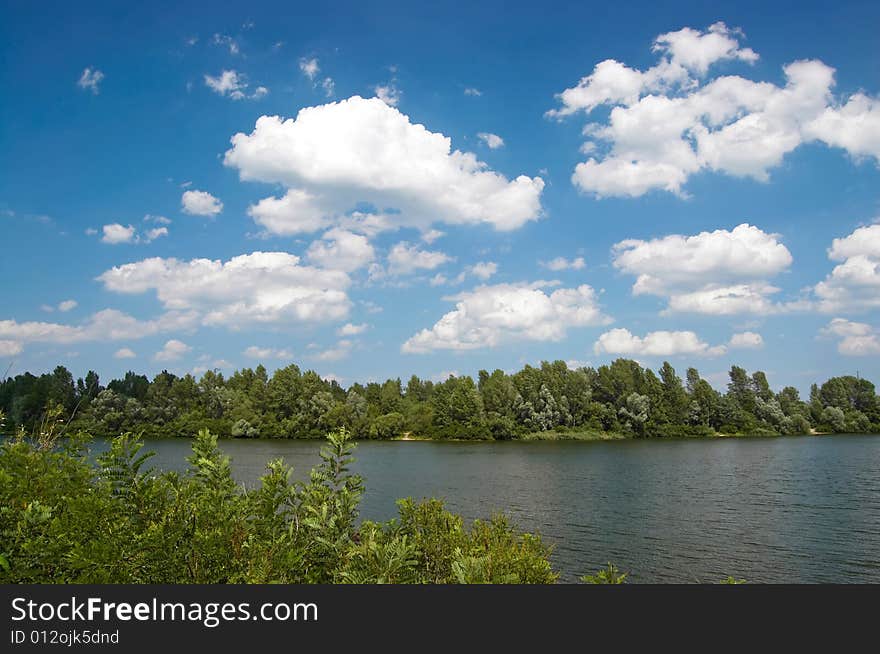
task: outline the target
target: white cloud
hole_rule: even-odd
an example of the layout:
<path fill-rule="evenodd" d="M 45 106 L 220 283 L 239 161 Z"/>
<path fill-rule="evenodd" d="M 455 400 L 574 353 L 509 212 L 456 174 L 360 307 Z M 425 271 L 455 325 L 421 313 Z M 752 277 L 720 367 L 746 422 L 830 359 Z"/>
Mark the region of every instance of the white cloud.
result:
<path fill-rule="evenodd" d="M 464 89 L 464 93 L 465 95 L 478 97 L 482 95 L 482 93 L 479 89 L 472 87 L 468 87 Z"/>
<path fill-rule="evenodd" d="M 181 197 L 181 203 L 183 212 L 191 215 L 208 216 L 214 216 L 220 213 L 223 208 L 223 203 L 217 198 L 207 192 L 199 190 L 186 190 Z"/>
<path fill-rule="evenodd" d="M 357 324 L 348 323 L 337 329 L 337 335 L 342 336 L 352 336 L 359 335 L 365 332 L 369 327 L 367 323 Z"/>
<path fill-rule="evenodd" d="M 169 232 L 167 228 L 163 226 L 164 227 L 159 227 L 150 229 L 145 233 L 143 238 L 144 242 L 149 243 L 158 238 L 163 236 L 167 236 Z"/>
<path fill-rule="evenodd" d="M 118 223 L 104 225 L 102 229 L 103 233 L 101 241 L 108 244 L 114 244 L 131 243 L 135 242 L 136 234 L 136 230 L 132 225 L 124 226 Z"/>
<path fill-rule="evenodd" d="M 578 257 L 570 260 L 560 256 L 546 262 L 540 262 L 540 265 L 552 271 L 575 270 L 581 270 L 587 266 L 583 257 Z"/>
<path fill-rule="evenodd" d="M 330 222 L 315 201 L 315 197 L 306 191 L 298 189 L 289 189 L 282 198 L 268 197 L 263 199 L 248 208 L 248 214 L 269 233 L 280 235 L 290 235 L 300 233 L 309 233 L 329 226 Z"/>
<path fill-rule="evenodd" d="M 312 82 L 314 87 L 318 87 L 317 76 L 321 69 L 317 58 L 301 58 L 299 62 L 299 67 L 302 73 Z M 333 96 L 335 92 L 335 81 L 330 77 L 326 77 L 319 83 L 324 92 L 325 96 L 329 98 Z"/>
<path fill-rule="evenodd" d="M 144 222 L 152 222 L 161 225 L 169 225 L 173 222 L 166 217 L 161 215 L 156 215 L 146 214 L 143 219 Z M 191 182 L 187 182 L 181 185 L 183 187 L 191 186 Z"/>
<path fill-rule="evenodd" d="M 829 313 L 842 311 L 859 312 L 880 307 L 880 223 L 859 227 L 846 237 L 834 239 L 828 253 L 829 259 L 840 262 L 824 280 L 816 285 L 814 289 L 820 311 Z"/>
<path fill-rule="evenodd" d="M 862 93 L 855 93 L 843 106 L 829 106 L 813 121 L 805 127 L 807 134 L 833 147 L 840 147 L 856 158 L 880 158 L 880 100 L 868 96 Z"/>
<path fill-rule="evenodd" d="M 299 62 L 299 67 L 302 73 L 312 81 L 314 81 L 317 75 L 320 71 L 319 63 L 317 58 L 301 58 Z"/>
<path fill-rule="evenodd" d="M 248 85 L 243 78 L 236 70 L 223 70 L 220 75 L 216 76 L 204 75 L 205 84 L 212 90 L 220 95 L 228 96 L 234 99 L 243 99 L 245 96 L 244 91 Z"/>
<path fill-rule="evenodd" d="M 684 354 L 702 356 L 717 356 L 725 353 L 725 346 L 711 346 L 704 342 L 693 331 L 659 331 L 651 332 L 642 337 L 635 336 L 625 328 L 616 328 L 602 334 L 595 343 L 593 349 L 595 354 L 604 354 L 635 356 L 672 356 Z"/>
<path fill-rule="evenodd" d="M 105 309 L 94 314 L 80 325 L 70 325 L 33 321 L 20 323 L 14 320 L 0 320 L 0 339 L 8 339 L 20 342 L 42 342 L 62 344 L 96 341 L 135 339 L 170 331 L 191 329 L 196 323 L 197 316 L 191 311 L 169 311 L 153 320 L 142 321 L 117 310 Z"/>
<path fill-rule="evenodd" d="M 849 356 L 861 356 L 880 355 L 880 331 L 865 323 L 854 322 L 841 318 L 833 318 L 826 327 L 820 330 L 820 334 L 839 338 L 838 350 L 841 354 Z"/>
<path fill-rule="evenodd" d="M 257 346 L 250 346 L 244 350 L 243 354 L 250 358 L 261 360 L 277 359 L 284 360 L 289 360 L 293 359 L 293 353 L 287 349 L 261 348 Z"/>
<path fill-rule="evenodd" d="M 247 90 L 249 86 L 246 76 L 234 70 L 223 70 L 219 76 L 204 75 L 204 80 L 206 85 L 217 94 L 236 100 L 251 99 L 255 100 L 266 96 L 269 92 L 268 88 L 264 86 L 258 86 L 249 96 Z"/>
<path fill-rule="evenodd" d="M 686 28 L 658 36 L 652 48 L 655 52 L 666 54 L 673 65 L 678 65 L 704 76 L 713 63 L 724 60 L 738 59 L 752 64 L 758 60 L 758 55 L 749 48 L 741 48 L 737 37 L 742 35 L 738 30 L 731 30 L 722 22 L 717 22 L 709 27 L 705 33 L 690 28 Z"/>
<path fill-rule="evenodd" d="M 299 257 L 285 252 L 258 252 L 234 257 L 228 261 L 197 259 L 186 261 L 156 257 L 111 268 L 97 278 L 111 291 L 132 294 L 155 290 L 158 298 L 167 309 L 193 311 L 199 315 L 201 324 L 237 328 L 247 324 L 313 324 L 347 318 L 351 304 L 346 292 L 351 280 L 345 272 L 301 265 Z"/>
<path fill-rule="evenodd" d="M 780 290 L 765 280 L 784 271 L 792 264 L 792 256 L 776 234 L 766 233 L 754 226 L 742 224 L 730 231 L 722 229 L 690 236 L 674 235 L 648 240 L 628 239 L 615 244 L 612 249 L 614 268 L 637 277 L 633 287 L 633 295 L 649 294 L 669 298 L 667 311 L 729 315 L 739 313 L 767 313 L 799 308 L 798 303 L 776 304 L 769 297 Z"/>
<path fill-rule="evenodd" d="M 469 350 L 525 340 L 542 341 L 559 341 L 571 328 L 606 324 L 611 321 L 599 309 L 593 289 L 587 285 L 569 289 L 560 288 L 548 294 L 541 288 L 548 286 L 548 282 L 537 282 L 532 284 L 501 284 L 490 286 L 481 286 L 453 297 L 456 302 L 455 309 L 447 313 L 430 329 L 423 329 L 403 344 L 402 351 L 406 353 L 422 353 L 434 350 Z"/>
<path fill-rule="evenodd" d="M 729 342 L 729 347 L 733 349 L 759 349 L 763 347 L 764 343 L 762 336 L 757 333 L 749 331 L 738 333 L 733 334 Z"/>
<path fill-rule="evenodd" d="M 114 353 L 113 357 L 117 359 L 127 359 L 136 358 L 136 353 L 129 348 L 121 348 Z"/>
<path fill-rule="evenodd" d="M 162 362 L 175 361 L 181 358 L 193 348 L 183 342 L 175 339 L 171 339 L 166 342 L 162 349 L 153 356 L 154 360 Z"/>
<path fill-rule="evenodd" d="M 571 180 L 580 190 L 600 196 L 639 196 L 656 188 L 684 196 L 683 186 L 692 174 L 705 170 L 768 181 L 770 170 L 781 163 L 785 155 L 805 143 L 816 141 L 843 148 L 855 157 L 880 159 L 880 102 L 860 92 L 839 103 L 833 96 L 834 70 L 820 61 L 801 60 L 784 66 L 785 85 L 754 81 L 738 76 L 705 77 L 711 65 L 724 60 L 756 61 L 757 53 L 739 45 L 743 34 L 718 22 L 704 32 L 688 28 L 658 36 L 653 47 L 661 60 L 653 67 L 641 72 L 611 59 L 598 63 L 591 74 L 558 95 L 562 107 L 548 112 L 551 117 L 561 118 L 583 111 L 588 114 L 601 105 L 612 106 L 607 123 L 589 123 L 584 131 L 588 145 L 583 151 L 596 154 L 576 166 Z"/>
<path fill-rule="evenodd" d="M 100 70 L 87 67 L 83 71 L 77 83 L 80 88 L 90 90 L 95 95 L 99 94 L 100 91 L 99 86 L 104 77 L 104 73 Z"/>
<path fill-rule="evenodd" d="M 78 302 L 72 299 L 67 300 L 63 301 L 58 304 L 58 310 L 61 312 L 67 312 L 77 307 L 78 306 Z"/>
<path fill-rule="evenodd" d="M 238 42 L 230 36 L 222 34 L 215 33 L 212 40 L 213 44 L 226 47 L 231 55 L 238 55 L 240 52 L 240 48 Z"/>
<path fill-rule="evenodd" d="M 483 281 L 485 281 L 496 274 L 498 269 L 497 263 L 493 262 L 479 262 L 467 268 L 467 272 L 471 275 Z"/>
<path fill-rule="evenodd" d="M 494 262 L 480 262 L 466 267 L 456 276 L 451 278 L 439 272 L 429 280 L 430 286 L 439 286 L 448 284 L 453 285 L 461 284 L 469 277 L 476 277 L 482 281 L 486 281 L 497 273 L 498 265 Z"/>
<path fill-rule="evenodd" d="M 23 350 L 23 346 L 21 342 L 3 339 L 5 340 L 0 340 L 0 357 L 9 357 L 19 355 Z"/>
<path fill-rule="evenodd" d="M 445 233 L 439 230 L 435 229 L 430 229 L 425 231 L 421 235 L 421 240 L 430 245 L 435 241 L 445 235 Z"/>
<path fill-rule="evenodd" d="M 379 100 L 354 97 L 342 101 L 301 109 L 296 118 L 284 120 L 276 116 L 261 116 L 251 134 L 236 133 L 224 161 L 227 166 L 238 169 L 242 180 L 279 183 L 297 192 L 297 212 L 285 218 L 278 212 L 273 221 L 263 217 L 261 224 L 268 229 L 290 234 L 300 225 L 299 215 L 308 215 L 307 224 L 314 224 L 318 217 L 341 223 L 347 213 L 363 204 L 379 208 L 370 213 L 381 215 L 376 228 L 415 227 L 425 232 L 436 222 L 459 224 L 487 223 L 499 230 L 512 230 L 541 217 L 540 197 L 544 184 L 542 178 L 521 176 L 512 181 L 488 168 L 472 154 L 452 149 L 450 138 L 410 122 L 410 118 Z M 297 227 L 284 227 L 287 219 Z"/>
<path fill-rule="evenodd" d="M 319 361 L 337 361 L 346 358 L 350 353 L 353 346 L 353 342 L 349 340 L 344 339 L 339 341 L 335 347 L 324 350 L 313 355 L 309 358 Z"/>
<path fill-rule="evenodd" d="M 367 265 L 375 259 L 374 249 L 365 236 L 338 228 L 334 228 L 325 233 L 320 240 L 313 241 L 306 253 L 306 257 L 313 263 L 324 268 L 352 272 Z"/>
<path fill-rule="evenodd" d="M 150 229 L 141 235 L 136 228 L 132 225 L 125 226 L 118 223 L 104 225 L 102 228 L 103 235 L 101 241 L 108 244 L 137 243 L 149 243 L 159 237 L 168 235 L 168 230 L 165 226 Z M 96 233 L 96 229 L 91 231 Z"/>
<path fill-rule="evenodd" d="M 394 82 L 390 82 L 389 84 L 383 85 L 378 85 L 374 88 L 374 92 L 377 98 L 390 107 L 396 107 L 399 103 L 402 93 L 396 86 Z"/>
<path fill-rule="evenodd" d="M 502 137 L 492 133 L 481 132 L 477 134 L 478 138 L 484 142 L 490 149 L 497 149 L 503 147 L 505 143 Z"/>
<path fill-rule="evenodd" d="M 420 250 L 418 246 L 403 241 L 394 245 L 388 255 L 388 273 L 392 275 L 407 275 L 422 270 L 432 270 L 454 259 L 448 255 L 439 251 Z"/>

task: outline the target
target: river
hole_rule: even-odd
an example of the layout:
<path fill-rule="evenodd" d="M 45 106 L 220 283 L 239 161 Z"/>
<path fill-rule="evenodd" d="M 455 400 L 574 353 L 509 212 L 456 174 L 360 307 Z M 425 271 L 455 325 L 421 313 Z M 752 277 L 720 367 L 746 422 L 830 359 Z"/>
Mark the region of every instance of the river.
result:
<path fill-rule="evenodd" d="M 880 583 L 880 437 L 867 435 L 837 435 L 820 437 L 749 438 L 701 440 L 587 442 L 362 442 L 357 446 L 355 470 L 364 476 L 367 490 L 362 504 L 361 517 L 382 521 L 395 515 L 395 500 L 400 497 L 442 497 L 449 508 L 471 520 L 504 510 L 522 530 L 539 531 L 555 548 L 552 561 L 567 583 L 612 561 L 635 582 L 715 582 L 728 575 L 767 583 Z M 223 440 L 220 447 L 231 456 L 235 479 L 251 486 L 263 472 L 266 460 L 281 457 L 294 466 L 295 477 L 302 478 L 318 460 L 319 442 L 286 440 Z M 147 449 L 157 452 L 151 464 L 157 469 L 183 470 L 189 449 L 188 439 L 147 441 Z"/>

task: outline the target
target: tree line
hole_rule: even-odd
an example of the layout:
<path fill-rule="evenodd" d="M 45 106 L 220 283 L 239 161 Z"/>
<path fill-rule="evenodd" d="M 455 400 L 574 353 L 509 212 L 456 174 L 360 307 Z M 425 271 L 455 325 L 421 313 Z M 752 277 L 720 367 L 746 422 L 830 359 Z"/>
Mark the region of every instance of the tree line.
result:
<path fill-rule="evenodd" d="M 880 406 L 873 382 L 854 376 L 838 376 L 811 387 L 809 398 L 802 399 L 794 386 L 773 392 L 764 373 L 731 366 L 726 392 L 719 392 L 693 368 L 688 368 L 683 379 L 667 361 L 655 372 L 632 360 L 621 358 L 603 366 L 571 369 L 563 361 L 543 362 L 539 367 L 527 365 L 517 373 L 479 371 L 477 379 L 457 375 L 436 383 L 413 375 L 405 384 L 399 379 L 344 386 L 291 364 L 269 375 L 264 365 L 238 370 L 228 377 L 217 371 L 206 371 L 200 378 L 163 371 L 152 378 L 130 371 L 104 385 L 94 370 L 77 380 L 64 365 L 39 376 L 25 373 L 0 381 L 0 409 L 6 416 L 5 432 L 36 433 L 51 421 L 66 421 L 69 431 L 109 437 L 130 431 L 150 437 L 193 436 L 204 426 L 222 437 L 321 438 L 331 431 L 345 427 L 356 439 L 387 439 L 405 436 L 439 439 L 579 438 L 612 435 L 644 438 L 730 434 L 769 435 L 819 432 L 850 433 L 880 432 Z"/>

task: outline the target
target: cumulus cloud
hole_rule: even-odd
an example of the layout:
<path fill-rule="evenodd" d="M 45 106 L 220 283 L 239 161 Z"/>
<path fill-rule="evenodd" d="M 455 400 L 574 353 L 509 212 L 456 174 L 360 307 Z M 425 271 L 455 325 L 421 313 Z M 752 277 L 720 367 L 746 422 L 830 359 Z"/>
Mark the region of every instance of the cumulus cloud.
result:
<path fill-rule="evenodd" d="M 163 226 L 164 227 L 159 227 L 150 229 L 145 232 L 143 236 L 144 243 L 149 243 L 160 237 L 167 236 L 169 232 L 167 228 Z"/>
<path fill-rule="evenodd" d="M 482 95 L 482 92 L 478 89 L 474 87 L 468 87 L 464 89 L 464 94 L 470 96 L 478 97 Z"/>
<path fill-rule="evenodd" d="M 718 62 L 736 60 L 752 64 L 758 57 L 753 50 L 741 46 L 742 33 L 717 22 L 704 31 L 687 28 L 658 36 L 653 49 L 660 61 L 644 72 L 611 59 L 598 63 L 590 75 L 557 96 L 562 106 L 548 112 L 548 116 L 561 119 L 579 112 L 589 114 L 601 106 L 611 106 L 607 123 L 589 123 L 583 131 L 588 140 L 583 151 L 594 155 L 576 166 L 571 180 L 580 190 L 600 196 L 639 196 L 656 189 L 684 195 L 683 188 L 690 176 L 704 169 L 764 181 L 786 155 L 804 143 L 817 141 L 846 150 L 852 156 L 880 161 L 880 102 L 860 92 L 840 101 L 833 96 L 834 69 L 817 60 L 794 61 L 783 67 L 786 82 L 783 86 L 736 76 L 706 77 L 711 67 Z"/>
<path fill-rule="evenodd" d="M 173 310 L 169 311 L 155 319 L 144 321 L 114 309 L 105 309 L 94 314 L 81 324 L 73 325 L 35 321 L 18 322 L 14 320 L 0 320 L 0 339 L 6 339 L 20 343 L 41 342 L 60 344 L 113 340 L 137 339 L 165 332 L 190 329 L 195 326 L 197 317 L 193 312 Z"/>
<path fill-rule="evenodd" d="M 100 91 L 99 86 L 104 77 L 104 73 L 100 70 L 87 67 L 83 71 L 77 83 L 80 88 L 90 90 L 95 95 L 99 94 Z"/>
<path fill-rule="evenodd" d="M 117 359 L 127 359 L 136 358 L 136 353 L 129 348 L 121 348 L 114 353 L 113 357 Z"/>
<path fill-rule="evenodd" d="M 340 336 L 352 336 L 359 335 L 365 332 L 369 327 L 367 323 L 357 324 L 348 323 L 337 329 L 337 334 Z"/>
<path fill-rule="evenodd" d="M 190 215 L 207 216 L 215 216 L 221 212 L 223 208 L 223 203 L 211 194 L 207 192 L 199 190 L 187 190 L 182 194 L 181 199 L 182 211 Z"/>
<path fill-rule="evenodd" d="M 849 356 L 859 356 L 880 355 L 880 331 L 872 326 L 865 323 L 854 322 L 841 318 L 833 318 L 826 327 L 821 330 L 819 334 L 839 338 L 837 349 L 841 354 Z"/>
<path fill-rule="evenodd" d="M 23 350 L 23 346 L 21 342 L 2 339 L 0 342 L 0 357 L 9 357 L 19 355 Z"/>
<path fill-rule="evenodd" d="M 475 277 L 482 281 L 486 281 L 497 273 L 498 268 L 498 264 L 494 262 L 480 262 L 465 267 L 456 277 L 450 278 L 441 273 L 436 274 L 429 282 L 431 286 L 439 286 L 449 284 L 453 285 L 458 284 L 462 284 L 468 277 Z"/>
<path fill-rule="evenodd" d="M 131 243 L 135 242 L 136 230 L 132 225 L 125 226 L 118 223 L 104 225 L 102 228 L 103 235 L 101 239 L 102 243 L 113 244 Z"/>
<path fill-rule="evenodd" d="M 193 348 L 180 340 L 172 339 L 167 341 L 161 350 L 156 353 L 153 357 L 155 361 L 164 362 L 175 361 L 181 358 Z"/>
<path fill-rule="evenodd" d="M 763 347 L 764 343 L 762 336 L 757 333 L 748 331 L 733 334 L 729 342 L 729 347 L 733 349 L 759 349 Z"/>
<path fill-rule="evenodd" d="M 102 228 L 102 234 L 101 242 L 109 244 L 138 243 L 149 243 L 157 238 L 168 235 L 168 230 L 165 226 L 149 229 L 142 234 L 132 225 L 125 226 L 118 223 L 104 225 Z"/>
<path fill-rule="evenodd" d="M 112 268 L 98 277 L 108 291 L 131 294 L 155 291 L 159 300 L 168 310 L 196 312 L 204 325 L 223 325 L 232 328 L 256 324 L 310 324 L 347 319 L 351 304 L 347 294 L 350 279 L 345 272 L 302 265 L 299 257 L 285 252 L 258 252 L 234 257 L 227 261 L 200 259 L 182 261 L 172 258 L 150 258 Z"/>
<path fill-rule="evenodd" d="M 264 86 L 257 86 L 253 92 L 248 94 L 249 85 L 246 76 L 234 70 L 223 70 L 220 75 L 213 76 L 205 74 L 204 77 L 205 84 L 214 92 L 222 96 L 228 97 L 234 100 L 253 99 L 260 99 L 269 93 L 269 89 Z"/>
<path fill-rule="evenodd" d="M 72 299 L 68 299 L 63 301 L 59 303 L 57 307 L 60 312 L 67 312 L 72 310 L 78 306 L 78 302 Z"/>
<path fill-rule="evenodd" d="M 467 268 L 467 272 L 471 275 L 483 281 L 485 281 L 496 274 L 498 269 L 497 263 L 493 262 L 479 262 Z"/>
<path fill-rule="evenodd" d="M 502 137 L 492 133 L 481 132 L 477 134 L 478 138 L 482 141 L 491 149 L 497 149 L 503 147 L 505 143 Z"/>
<path fill-rule="evenodd" d="M 742 313 L 769 313 L 800 308 L 799 302 L 782 304 L 773 302 L 771 296 L 780 290 L 765 280 L 787 270 L 793 260 L 790 252 L 780 240 L 779 235 L 767 233 L 752 225 L 742 224 L 731 230 L 720 229 L 691 236 L 671 235 L 650 240 L 627 239 L 614 245 L 612 249 L 613 264 L 616 269 L 637 277 L 633 287 L 633 295 L 649 294 L 668 298 L 667 312 L 687 312 L 723 315 Z"/>
<path fill-rule="evenodd" d="M 326 232 L 322 237 L 311 244 L 306 253 L 306 257 L 313 263 L 323 268 L 352 272 L 371 263 L 375 258 L 375 252 L 373 247 L 365 236 L 339 228 L 335 228 Z"/>
<path fill-rule="evenodd" d="M 300 233 L 310 233 L 329 226 L 330 222 L 312 194 L 300 189 L 292 189 L 287 191 L 285 195 L 279 198 L 270 196 L 249 207 L 248 213 L 256 223 L 264 227 L 268 233 L 280 235 L 290 235 Z"/>
<path fill-rule="evenodd" d="M 343 339 L 338 341 L 337 346 L 318 352 L 309 358 L 319 361 L 337 361 L 345 358 L 349 355 L 354 344 L 351 340 Z"/>
<path fill-rule="evenodd" d="M 278 359 L 283 360 L 288 360 L 293 359 L 293 353 L 287 349 L 262 348 L 257 346 L 250 346 L 244 350 L 243 354 L 247 357 L 260 360 Z"/>
<path fill-rule="evenodd" d="M 603 354 L 634 356 L 673 356 L 683 354 L 701 356 L 716 356 L 724 354 L 726 350 L 726 346 L 711 346 L 702 340 L 692 331 L 658 331 L 650 332 L 643 337 L 635 336 L 628 330 L 624 328 L 616 328 L 602 334 L 594 344 L 593 351 L 597 354 Z"/>
<path fill-rule="evenodd" d="M 540 177 L 519 176 L 513 181 L 490 169 L 473 154 L 451 149 L 451 139 L 410 121 L 409 117 L 378 99 L 354 97 L 342 101 L 301 109 L 294 120 L 262 115 L 251 134 L 239 133 L 232 137 L 232 147 L 225 154 L 224 165 L 237 169 L 242 180 L 283 184 L 289 191 L 283 198 L 262 206 L 258 202 L 250 211 L 255 220 L 272 233 L 290 234 L 342 223 L 353 210 L 365 206 L 374 207 L 359 221 L 378 230 L 407 226 L 427 232 L 435 221 L 450 224 L 488 224 L 499 230 L 512 230 L 542 216 L 540 198 L 544 183 Z M 285 198 L 288 205 L 278 205 Z"/>
<path fill-rule="evenodd" d="M 425 231 L 421 235 L 421 240 L 430 245 L 432 243 L 445 235 L 445 233 L 439 230 L 435 229 L 430 229 Z"/>
<path fill-rule="evenodd" d="M 403 241 L 392 246 L 388 256 L 388 273 L 392 275 L 406 275 L 423 270 L 432 270 L 454 259 L 448 255 L 439 251 L 422 250 L 416 245 Z"/>
<path fill-rule="evenodd" d="M 431 329 L 423 329 L 403 344 L 402 351 L 406 353 L 423 353 L 435 350 L 469 350 L 495 346 L 518 341 L 557 341 L 562 339 L 571 328 L 606 324 L 611 321 L 599 308 L 594 290 L 588 284 L 574 288 L 560 288 L 550 292 L 543 289 L 551 284 L 544 281 L 531 284 L 502 284 L 480 287 L 450 298 L 456 302 L 455 309 L 447 313 Z"/>
<path fill-rule="evenodd" d="M 584 258 L 580 257 L 574 258 L 570 260 L 560 256 L 545 262 L 539 262 L 542 266 L 552 271 L 575 270 L 582 270 L 586 265 Z"/>
<path fill-rule="evenodd" d="M 829 260 L 840 262 L 824 280 L 816 285 L 814 289 L 820 311 L 829 313 L 842 311 L 857 312 L 869 310 L 880 306 L 880 223 L 859 227 L 846 237 L 834 239 L 828 253 Z"/>

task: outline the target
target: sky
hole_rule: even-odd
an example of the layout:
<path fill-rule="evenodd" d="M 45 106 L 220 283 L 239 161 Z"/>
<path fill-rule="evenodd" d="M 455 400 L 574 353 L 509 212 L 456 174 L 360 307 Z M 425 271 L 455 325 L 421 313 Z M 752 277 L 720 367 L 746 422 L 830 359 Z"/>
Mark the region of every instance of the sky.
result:
<path fill-rule="evenodd" d="M 4 255 L 0 261 L 0 365 L 11 374 L 49 371 L 61 362 L 79 376 L 94 368 L 105 381 L 125 373 L 232 371 L 262 363 L 270 370 L 293 363 L 344 384 L 415 375 L 430 379 L 555 360 L 594 367 L 624 356 L 656 369 L 667 359 L 681 372 L 692 365 L 719 388 L 732 364 L 765 371 L 775 389 L 856 373 L 880 383 L 880 11 L 878 3 L 742 2 L 723 10 L 700 3 L 476 3 L 471 7 L 412 2 L 298 3 L 53 3 L 5 1 L 0 9 L 0 223 Z"/>

